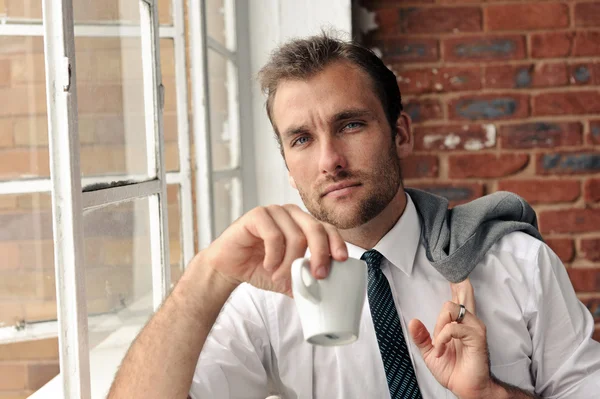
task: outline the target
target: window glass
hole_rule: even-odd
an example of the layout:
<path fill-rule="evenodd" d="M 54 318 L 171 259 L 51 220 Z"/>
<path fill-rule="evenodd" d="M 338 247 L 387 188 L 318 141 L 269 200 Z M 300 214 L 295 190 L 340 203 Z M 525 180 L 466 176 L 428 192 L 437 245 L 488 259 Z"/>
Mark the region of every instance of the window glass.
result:
<path fill-rule="evenodd" d="M 0 252 L 1 256 L 0 261 L 0 327 L 14 326 L 23 327 L 28 323 L 56 319 L 56 302 L 51 203 L 50 193 L 33 193 L 35 194 L 0 195 Z"/>
<path fill-rule="evenodd" d="M 87 23 L 87 24 L 112 22 L 122 24 L 135 23 L 139 21 L 139 2 L 136 0 L 73 0 L 74 18 L 76 24 Z M 4 17 L 10 22 L 42 22 L 42 0 L 0 0 L 0 17 Z M 159 20 L 160 24 L 170 25 L 173 23 L 172 14 L 172 7 L 171 0 L 158 0 Z"/>
<path fill-rule="evenodd" d="M 236 78 L 236 69 L 235 65 L 219 54 L 209 49 L 208 54 L 208 68 L 209 90 L 210 109 L 212 165 L 213 170 L 225 170 L 239 167 L 239 128 L 237 108 L 238 94 Z"/>
<path fill-rule="evenodd" d="M 0 181 L 13 180 L 21 178 L 44 177 L 49 177 L 49 160 L 44 58 L 43 37 L 0 36 Z"/>

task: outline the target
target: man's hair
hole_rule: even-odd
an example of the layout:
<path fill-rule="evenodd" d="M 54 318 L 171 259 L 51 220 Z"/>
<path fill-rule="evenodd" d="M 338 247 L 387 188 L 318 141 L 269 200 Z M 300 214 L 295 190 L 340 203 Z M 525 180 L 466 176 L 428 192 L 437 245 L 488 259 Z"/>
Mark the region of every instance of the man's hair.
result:
<path fill-rule="evenodd" d="M 395 125 L 402 109 L 401 97 L 396 78 L 393 72 L 385 66 L 379 57 L 370 50 L 355 43 L 335 38 L 324 32 L 322 34 L 302 39 L 293 40 L 276 49 L 271 55 L 269 62 L 261 69 L 258 75 L 262 91 L 267 95 L 266 104 L 267 114 L 276 134 L 277 141 L 281 146 L 281 139 L 273 118 L 273 102 L 279 83 L 283 80 L 291 79 L 296 80 L 303 80 L 311 78 L 330 64 L 337 61 L 347 61 L 358 67 L 370 77 L 372 82 L 374 91 L 380 100 L 394 136 L 396 131 Z"/>

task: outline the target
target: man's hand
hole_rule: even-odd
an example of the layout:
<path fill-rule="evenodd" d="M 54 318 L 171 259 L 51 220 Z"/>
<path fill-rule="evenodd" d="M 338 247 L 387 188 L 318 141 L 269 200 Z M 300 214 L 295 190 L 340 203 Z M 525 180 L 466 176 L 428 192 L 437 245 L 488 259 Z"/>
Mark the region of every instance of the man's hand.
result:
<path fill-rule="evenodd" d="M 501 388 L 493 382 L 490 372 L 490 367 L 486 336 L 486 328 L 482 321 L 475 316 L 475 300 L 472 285 L 468 279 L 458 284 L 451 284 L 452 294 L 452 301 L 445 303 L 438 319 L 434 330 L 433 341 L 426 328 L 421 321 L 414 319 L 409 323 L 409 331 L 412 338 L 419 349 L 427 366 L 440 384 L 450 390 L 461 399 L 480 398 L 490 398 L 501 397 L 497 394 Z M 461 303 L 466 307 L 466 313 L 461 323 L 456 323 Z"/>
<path fill-rule="evenodd" d="M 245 281 L 258 288 L 279 292 L 292 296 L 290 268 L 293 260 L 304 257 L 307 247 L 311 250 L 311 272 L 317 278 L 325 278 L 329 272 L 328 268 L 332 258 L 339 261 L 345 261 L 348 256 L 346 244 L 335 227 L 317 220 L 294 205 L 259 207 L 247 213 L 230 226 L 222 235 L 200 254 L 206 266 L 210 267 L 235 286 Z"/>

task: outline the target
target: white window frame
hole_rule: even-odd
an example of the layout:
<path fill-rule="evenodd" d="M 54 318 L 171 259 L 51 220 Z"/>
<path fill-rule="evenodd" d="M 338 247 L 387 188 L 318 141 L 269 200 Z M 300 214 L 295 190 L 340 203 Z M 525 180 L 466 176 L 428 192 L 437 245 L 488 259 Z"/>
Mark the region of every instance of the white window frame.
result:
<path fill-rule="evenodd" d="M 227 44 L 223 45 L 207 35 L 206 6 L 204 0 L 188 0 L 190 55 L 193 115 L 196 180 L 196 197 L 198 244 L 199 249 L 206 248 L 215 238 L 214 196 L 213 191 L 214 184 L 217 180 L 236 178 L 241 182 L 241 187 L 234 188 L 240 195 L 233 198 L 231 212 L 233 221 L 257 204 L 252 127 L 250 56 L 248 30 L 249 2 L 244 0 L 225 0 L 224 12 Z M 228 60 L 235 68 L 235 72 L 228 68 L 228 87 L 236 87 L 238 92 L 228 96 L 228 115 L 233 126 L 231 139 L 238 152 L 234 157 L 240 159 L 237 167 L 221 170 L 213 170 L 210 148 L 211 142 L 210 105 L 208 58 L 209 48 Z"/>
<path fill-rule="evenodd" d="M 192 174 L 190 160 L 190 134 L 188 116 L 188 93 L 186 75 L 186 68 L 184 12 L 184 0 L 173 0 L 173 26 L 159 26 L 159 37 L 173 40 L 174 47 L 177 111 L 177 119 L 179 158 L 179 172 L 166 172 L 166 185 L 179 184 L 179 193 L 181 220 L 181 229 L 180 233 L 183 259 L 183 264 L 187 264 L 195 254 L 194 239 L 192 188 Z M 142 190 L 134 185 L 111 189 L 113 194 L 109 195 L 104 191 L 97 191 L 98 194 L 84 193 L 83 208 L 87 209 L 103 203 L 110 203 L 147 196 L 154 192 L 154 188 L 148 189 L 148 184 L 158 184 L 146 182 L 148 176 L 130 175 L 109 175 L 84 177 L 80 180 L 82 188 L 101 183 L 107 184 L 115 181 L 130 180 L 144 183 L 146 189 Z M 0 328 L 0 343 L 11 343 L 56 337 L 59 329 L 57 321 L 44 321 L 6 327 Z M 52 179 L 48 178 L 33 178 L 8 181 L 0 181 L 0 195 L 52 193 Z M 140 27 L 86 24 L 74 26 L 75 37 L 140 37 Z M 40 37 L 44 35 L 44 25 L 39 23 L 24 24 L 0 22 L 0 36 Z M 110 315 L 92 316 L 98 324 Z M 97 196 L 106 197 L 99 201 Z"/>
<path fill-rule="evenodd" d="M 51 178 L 36 178 L 0 182 L 0 195 L 50 192 L 53 196 L 53 207 L 58 321 L 33 322 L 18 326 L 0 328 L 0 344 L 59 336 L 63 394 L 67 397 L 90 398 L 90 354 L 87 339 L 87 326 L 106 324 L 115 317 L 111 315 L 87 316 L 83 269 L 74 267 L 84 263 L 82 248 L 83 232 L 82 217 L 83 211 L 146 196 L 150 200 L 151 220 L 153 295 L 154 310 L 158 307 L 170 288 L 166 201 L 166 184 L 178 184 L 181 216 L 181 238 L 184 266 L 195 255 L 190 142 L 184 13 L 184 0 L 172 0 L 173 26 L 158 26 L 156 7 L 157 0 L 139 0 L 143 26 L 144 76 L 147 136 L 148 176 L 118 175 L 80 178 L 76 94 L 74 37 L 140 37 L 140 27 L 92 24 L 73 26 L 72 0 L 44 0 L 44 24 L 32 20 L 22 24 L 0 19 L 0 35 L 25 36 L 46 36 L 45 44 L 50 152 L 71 153 L 73 157 L 67 159 L 51 156 Z M 197 248 L 202 249 L 214 239 L 214 225 L 212 184 L 220 179 L 239 178 L 244 188 L 237 187 L 239 197 L 232 200 L 233 220 L 256 204 L 256 190 L 253 153 L 251 88 L 248 28 L 248 3 L 243 0 L 226 0 L 226 16 L 237 16 L 226 21 L 227 36 L 237 42 L 237 50 L 233 51 L 206 36 L 204 0 L 188 0 L 189 9 L 199 11 L 189 13 L 190 26 L 200 26 L 200 31 L 190 31 L 190 41 L 203 44 L 191 47 L 206 56 L 208 47 L 224 56 L 235 66 L 235 74 L 228 74 L 228 87 L 237 87 L 237 92 L 229 95 L 229 119 L 235 125 L 233 141 L 238 152 L 239 167 L 213 172 L 210 160 L 210 99 L 206 85 L 208 74 L 205 61 L 197 64 L 192 61 L 192 97 L 203 101 L 194 103 L 195 166 L 197 188 L 208 181 L 210 197 L 198 195 L 196 223 L 199 229 Z M 171 38 L 174 44 L 179 160 L 179 171 L 165 173 L 164 168 L 164 146 L 162 130 L 162 101 L 159 53 L 159 38 Z M 133 179 L 133 184 L 90 191 L 85 188 L 98 183 L 107 183 Z M 202 159 L 203 150 L 209 155 Z"/>
<path fill-rule="evenodd" d="M 139 0 L 140 25 L 146 137 L 147 181 L 133 184 L 92 191 L 82 192 L 81 180 L 79 134 L 77 127 L 77 96 L 75 38 L 72 0 L 43 0 L 43 16 L 50 155 L 53 207 L 53 228 L 55 247 L 55 265 L 59 334 L 59 346 L 63 393 L 65 397 L 91 398 L 90 354 L 88 338 L 88 322 L 85 279 L 84 235 L 83 216 L 85 205 L 94 208 L 146 196 L 149 202 L 152 291 L 154 310 L 158 307 L 168 292 L 170 281 L 169 251 L 166 194 L 166 180 L 164 168 L 164 141 L 162 129 L 163 86 L 161 81 L 156 0 Z"/>

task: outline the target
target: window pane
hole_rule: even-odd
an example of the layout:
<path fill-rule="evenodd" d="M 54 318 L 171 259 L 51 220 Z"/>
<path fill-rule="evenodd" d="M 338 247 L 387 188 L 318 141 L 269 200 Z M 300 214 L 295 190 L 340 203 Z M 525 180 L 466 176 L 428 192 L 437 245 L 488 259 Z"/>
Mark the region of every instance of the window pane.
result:
<path fill-rule="evenodd" d="M 220 170 L 236 168 L 239 164 L 239 128 L 237 108 L 237 94 L 236 69 L 233 64 L 216 52 L 209 50 L 208 55 L 209 93 L 210 106 L 211 140 L 212 160 L 213 170 Z"/>
<path fill-rule="evenodd" d="M 118 364 L 134 336 L 147 320 L 152 312 L 152 288 L 149 227 L 149 202 L 147 198 L 132 201 L 86 212 L 84 216 L 85 260 L 86 265 L 85 277 L 88 311 L 90 354 L 92 375 L 96 375 L 98 369 L 109 368 Z M 92 392 L 105 392 L 108 388 L 103 382 L 92 379 Z"/>
<path fill-rule="evenodd" d="M 214 39 L 222 45 L 226 47 L 230 50 L 235 51 L 236 47 L 235 36 L 235 29 L 234 0 L 206 0 L 206 11 L 207 33 L 210 38 Z"/>
<path fill-rule="evenodd" d="M 111 22 L 116 24 L 125 25 L 135 23 L 139 21 L 139 4 L 137 0 L 104 0 L 100 1 L 94 0 L 73 0 L 74 12 L 74 19 L 76 24 L 94 24 Z M 0 17 L 6 18 L 8 22 L 12 22 L 16 23 L 23 22 L 42 22 L 42 0 L 0 0 Z M 171 0 L 158 0 L 158 16 L 160 25 L 173 25 L 173 18 Z"/>
<path fill-rule="evenodd" d="M 51 197 L 49 193 L 34 193 L 36 194 L 0 195 L 0 279 L 0 327 L 13 326 L 31 322 L 56 319 L 56 305 L 51 204 Z"/>
<path fill-rule="evenodd" d="M 177 103 L 175 71 L 175 64 L 174 43 L 172 39 L 160 39 L 160 52 L 162 80 L 165 92 L 165 102 L 164 106 L 163 119 L 165 146 L 165 165 L 166 171 L 179 171 L 178 129 L 177 118 Z"/>
<path fill-rule="evenodd" d="M 144 92 L 142 76 L 141 42 L 139 38 L 98 38 L 78 37 L 75 41 L 76 48 L 78 104 L 81 168 L 82 177 L 107 174 L 136 175 L 147 176 L 146 136 L 144 110 Z"/>
<path fill-rule="evenodd" d="M 5 16 L 9 19 L 24 20 L 34 21 L 39 20 L 41 23 L 42 15 L 42 0 L 4 0 L 0 2 L 0 15 Z"/>
<path fill-rule="evenodd" d="M 49 160 L 45 81 L 43 37 L 0 36 L 0 181 L 31 177 L 49 177 Z"/>
<path fill-rule="evenodd" d="M 238 178 L 234 178 L 230 179 L 222 179 L 215 182 L 214 187 L 214 202 L 215 226 L 216 236 L 220 235 L 231 223 L 241 216 L 242 204 L 242 198 L 241 185 Z"/>
<path fill-rule="evenodd" d="M 164 25 L 173 25 L 173 9 L 172 0 L 158 0 L 158 12 L 159 24 Z"/>
<path fill-rule="evenodd" d="M 139 1 L 135 0 L 73 0 L 74 18 L 76 23 L 113 22 L 117 22 L 121 24 L 127 24 L 136 23 L 140 20 L 139 15 Z M 0 0 L 0 16 L 16 22 L 23 21 L 42 21 L 42 0 Z M 172 24 L 172 11 L 171 0 L 158 0 L 159 22 L 168 25 Z"/>
<path fill-rule="evenodd" d="M 171 281 L 174 285 L 180 278 L 184 268 L 182 252 L 181 222 L 180 189 L 180 185 L 169 185 L 167 189 L 168 215 L 169 229 L 169 241 L 171 273 Z"/>

